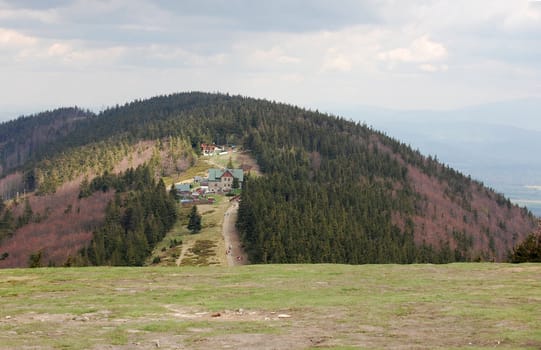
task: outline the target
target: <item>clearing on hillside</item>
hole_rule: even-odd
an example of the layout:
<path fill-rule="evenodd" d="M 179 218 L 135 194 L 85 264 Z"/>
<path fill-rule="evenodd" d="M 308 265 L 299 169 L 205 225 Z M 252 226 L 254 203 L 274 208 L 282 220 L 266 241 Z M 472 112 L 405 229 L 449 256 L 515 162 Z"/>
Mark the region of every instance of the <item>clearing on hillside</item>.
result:
<path fill-rule="evenodd" d="M 202 229 L 199 233 L 193 234 L 188 231 L 186 219 L 190 206 L 182 207 L 179 220 L 173 228 L 155 248 L 147 262 L 148 265 L 174 266 L 231 266 L 244 265 L 248 263 L 248 258 L 241 243 L 235 226 L 238 208 L 238 201 L 231 197 L 220 195 L 215 195 L 216 201 L 211 204 L 198 205 L 198 211 L 202 216 Z M 224 167 L 230 160 L 235 167 L 245 169 L 255 176 L 261 176 L 258 165 L 248 152 L 229 152 L 228 154 L 222 155 L 204 156 L 199 158 L 195 167 L 187 169 L 185 173 L 180 174 L 178 180 L 186 182 L 197 175 L 206 176 L 210 167 Z"/>

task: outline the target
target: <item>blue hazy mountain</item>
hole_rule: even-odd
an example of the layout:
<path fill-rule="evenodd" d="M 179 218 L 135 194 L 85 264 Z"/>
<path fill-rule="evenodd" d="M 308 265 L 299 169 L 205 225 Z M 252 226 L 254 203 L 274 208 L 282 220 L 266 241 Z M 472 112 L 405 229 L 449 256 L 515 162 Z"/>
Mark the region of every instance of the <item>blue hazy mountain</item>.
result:
<path fill-rule="evenodd" d="M 541 100 L 529 99 L 476 106 L 450 111 L 401 111 L 364 107 L 342 111 L 342 115 L 355 120 L 362 121 L 419 150 L 424 154 L 436 156 L 439 160 L 479 180 L 510 197 L 516 203 L 527 206 L 535 214 L 541 217 L 541 158 L 538 154 L 541 150 Z"/>

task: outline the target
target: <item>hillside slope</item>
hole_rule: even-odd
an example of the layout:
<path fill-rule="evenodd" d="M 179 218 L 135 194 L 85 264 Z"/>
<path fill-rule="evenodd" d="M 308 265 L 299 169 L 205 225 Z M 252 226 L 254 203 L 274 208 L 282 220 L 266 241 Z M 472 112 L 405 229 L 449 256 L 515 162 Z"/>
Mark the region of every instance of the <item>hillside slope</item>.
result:
<path fill-rule="evenodd" d="M 526 210 L 513 206 L 509 200 L 469 178 L 389 137 L 362 124 L 284 104 L 229 95 L 201 93 L 183 93 L 137 101 L 116 107 L 73 124 L 73 128 L 51 143 L 45 144 L 31 160 L 22 164 L 25 178 L 33 178 L 36 195 L 54 195 L 58 188 L 71 181 L 87 181 L 104 172 L 114 172 L 122 162 L 125 170 L 138 157 L 151 166 L 156 179 L 183 171 L 193 163 L 201 142 L 241 145 L 252 152 L 265 176 L 246 178 L 237 224 L 251 261 L 257 263 L 335 262 L 354 263 L 393 262 L 441 262 L 480 260 L 503 260 L 509 250 L 535 228 L 534 217 Z M 151 143 L 151 157 L 139 157 L 136 144 Z M 11 241 L 18 241 L 23 225 L 8 233 Z M 87 236 L 79 245 L 90 244 Z M 71 223 L 65 220 L 68 232 Z M 4 179 L 15 175 L 6 173 Z"/>
<path fill-rule="evenodd" d="M 61 108 L 53 111 L 49 111 L 30 116 L 21 117 L 17 119 L 0 124 L 0 178 L 0 194 L 4 199 L 13 197 L 16 193 L 34 189 L 34 179 L 30 176 L 23 177 L 21 172 L 17 172 L 15 176 L 5 176 L 16 170 L 20 170 L 34 159 L 42 157 L 53 150 L 50 146 L 73 131 L 77 123 L 93 117 L 93 113 L 76 108 Z"/>

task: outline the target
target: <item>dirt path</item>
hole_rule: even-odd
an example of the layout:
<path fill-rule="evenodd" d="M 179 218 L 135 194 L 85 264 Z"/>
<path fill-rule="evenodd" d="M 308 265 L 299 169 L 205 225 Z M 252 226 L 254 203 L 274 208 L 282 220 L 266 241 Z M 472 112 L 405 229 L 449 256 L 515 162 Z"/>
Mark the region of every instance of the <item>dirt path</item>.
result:
<path fill-rule="evenodd" d="M 180 265 L 186 254 L 187 250 L 193 247 L 193 243 L 195 242 L 191 242 L 187 244 L 183 244 L 182 247 L 181 252 L 175 262 L 177 266 L 181 266 Z"/>
<path fill-rule="evenodd" d="M 223 234 L 225 242 L 227 253 L 227 258 L 228 266 L 234 266 L 249 264 L 246 253 L 243 250 L 235 224 L 237 216 L 239 202 L 233 201 L 229 207 L 226 211 L 224 215 L 223 228 Z"/>

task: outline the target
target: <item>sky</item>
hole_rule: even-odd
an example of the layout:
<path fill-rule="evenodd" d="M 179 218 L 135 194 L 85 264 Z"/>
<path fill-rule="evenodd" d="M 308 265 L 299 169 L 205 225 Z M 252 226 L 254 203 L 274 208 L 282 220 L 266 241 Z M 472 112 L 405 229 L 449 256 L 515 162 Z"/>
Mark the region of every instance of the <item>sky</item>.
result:
<path fill-rule="evenodd" d="M 250 0 L 102 0 L 52 0 L 48 1 L 0 0 L 0 117 L 4 119 L 58 107 L 75 105 L 97 111 L 115 104 L 162 94 L 185 91 L 221 92 L 269 99 L 325 111 L 350 110 L 363 106 L 403 110 L 447 110 L 488 103 L 541 98 L 541 1 L 513 0 L 410 0 L 406 1 L 384 0 L 297 0 L 254 1 Z"/>

